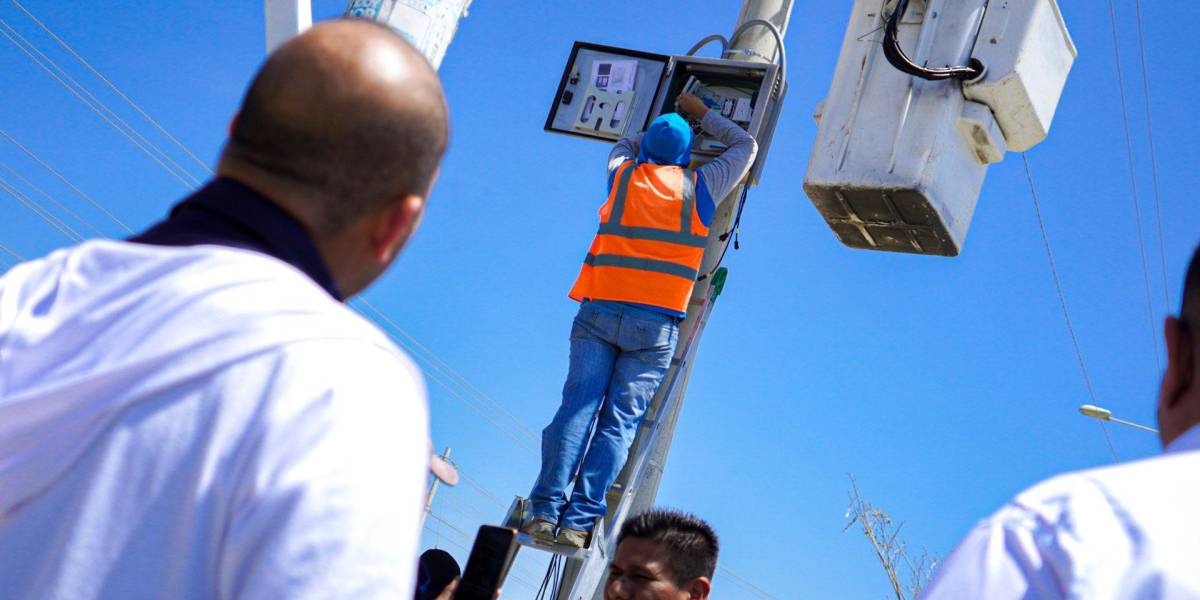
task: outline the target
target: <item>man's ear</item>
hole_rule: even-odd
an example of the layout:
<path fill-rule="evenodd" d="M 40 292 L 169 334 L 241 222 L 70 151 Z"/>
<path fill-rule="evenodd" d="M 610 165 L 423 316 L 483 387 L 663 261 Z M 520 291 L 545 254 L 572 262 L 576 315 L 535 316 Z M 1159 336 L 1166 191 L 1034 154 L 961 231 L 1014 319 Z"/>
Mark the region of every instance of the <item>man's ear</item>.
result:
<path fill-rule="evenodd" d="M 682 589 L 686 593 L 689 600 L 707 600 L 711 591 L 711 583 L 709 579 L 705 577 L 698 577 L 686 583 Z"/>
<path fill-rule="evenodd" d="M 425 201 L 423 197 L 410 194 L 382 209 L 376 222 L 371 237 L 371 252 L 374 259 L 383 264 L 390 263 L 407 242 L 418 225 L 422 215 Z"/>
<path fill-rule="evenodd" d="M 1200 419 L 1200 406 L 1194 406 L 1197 402 L 1194 386 L 1196 382 L 1196 356 L 1193 335 L 1187 322 L 1177 317 L 1167 317 L 1164 323 L 1164 337 L 1168 358 L 1168 364 L 1162 380 L 1157 410 L 1161 441 L 1165 447 Z"/>

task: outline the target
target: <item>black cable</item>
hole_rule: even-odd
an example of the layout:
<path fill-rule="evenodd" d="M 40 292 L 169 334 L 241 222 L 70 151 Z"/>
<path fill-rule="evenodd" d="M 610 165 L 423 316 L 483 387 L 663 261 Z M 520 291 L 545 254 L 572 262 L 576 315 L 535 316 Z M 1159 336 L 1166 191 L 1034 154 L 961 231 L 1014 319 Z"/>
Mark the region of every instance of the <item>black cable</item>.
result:
<path fill-rule="evenodd" d="M 887 23 L 883 44 L 884 53 L 890 64 L 902 72 L 931 81 L 954 79 L 963 80 L 975 79 L 982 75 L 984 70 L 983 64 L 977 59 L 971 58 L 968 66 L 963 66 L 940 68 L 928 68 L 917 65 L 906 55 L 900 44 L 897 33 L 899 24 L 903 18 L 908 6 L 909 0 L 899 0 Z"/>
<path fill-rule="evenodd" d="M 749 183 L 743 186 L 739 199 L 739 202 L 735 218 L 729 230 L 719 236 L 719 241 L 726 241 L 733 234 L 734 240 L 733 245 L 735 250 L 740 249 L 740 244 L 738 240 L 740 227 L 740 221 L 742 217 L 748 193 Z M 718 260 L 711 271 L 702 275 L 697 278 L 697 282 L 704 281 L 714 274 L 720 267 L 729 248 L 730 244 L 726 243 Z"/>

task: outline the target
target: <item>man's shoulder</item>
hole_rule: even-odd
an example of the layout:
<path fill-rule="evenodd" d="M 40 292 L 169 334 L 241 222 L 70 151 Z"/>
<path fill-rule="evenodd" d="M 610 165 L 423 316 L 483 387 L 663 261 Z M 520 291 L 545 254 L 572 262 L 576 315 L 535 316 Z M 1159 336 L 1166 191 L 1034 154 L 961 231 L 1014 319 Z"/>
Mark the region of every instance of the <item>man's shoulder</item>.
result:
<path fill-rule="evenodd" d="M 1016 495 L 1012 502 L 993 515 L 989 521 L 1006 529 L 1053 531 L 1053 538 L 1061 536 L 1103 544 L 1122 546 L 1145 543 L 1178 528 L 1168 516 L 1200 503 L 1200 479 L 1194 475 L 1200 471 L 1200 452 L 1193 451 L 1152 457 L 1120 464 L 1077 471 L 1049 478 Z M 1196 526 L 1186 525 L 1185 529 L 1197 530 Z"/>

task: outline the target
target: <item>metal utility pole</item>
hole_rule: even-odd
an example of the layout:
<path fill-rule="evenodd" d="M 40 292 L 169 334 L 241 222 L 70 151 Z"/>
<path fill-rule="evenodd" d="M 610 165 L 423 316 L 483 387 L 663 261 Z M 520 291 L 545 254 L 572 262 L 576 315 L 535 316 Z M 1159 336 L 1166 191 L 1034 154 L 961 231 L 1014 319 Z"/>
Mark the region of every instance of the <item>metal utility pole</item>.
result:
<path fill-rule="evenodd" d="M 439 477 L 433 477 L 427 497 L 421 521 L 422 529 L 431 511 L 434 498 L 439 487 L 440 481 Z M 446 447 L 440 458 L 444 461 L 449 462 L 451 451 L 451 447 Z"/>
<path fill-rule="evenodd" d="M 694 361 L 682 363 L 680 402 L 674 403 L 673 409 L 663 416 L 660 433 L 650 455 L 650 462 L 641 482 L 641 489 L 630 513 L 637 514 L 649 509 L 653 506 L 673 437 L 674 430 L 682 407 L 682 402 Z M 724 58 L 754 62 L 775 62 L 779 49 L 771 32 L 763 26 L 751 26 L 733 38 Z M 738 199 L 744 187 L 739 185 L 721 203 L 711 223 L 711 232 L 701 269 L 702 273 L 713 272 L 731 239 L 720 240 L 720 234 L 730 231 L 738 206 Z M 746 0 L 743 4 L 734 32 L 750 21 L 759 19 L 773 23 L 785 35 L 793 5 L 793 0 Z M 707 300 L 711 294 L 712 279 L 696 283 L 692 298 L 692 307 Z M 694 311 L 690 311 L 689 316 L 680 328 L 680 340 L 690 339 L 699 322 Z"/>
<path fill-rule="evenodd" d="M 724 283 L 726 272 L 718 266 L 731 239 L 744 183 L 723 199 L 713 218 L 700 271 L 704 276 L 696 283 L 689 304 L 687 317 L 680 326 L 679 344 L 670 367 L 640 427 L 623 469 L 606 495 L 608 511 L 592 532 L 588 548 L 579 549 L 527 540 L 526 544 L 558 555 L 565 560 L 560 585 L 554 593 L 555 600 L 601 600 L 608 566 L 616 549 L 616 535 L 627 519 L 653 507 L 680 413 L 701 337 Z M 721 58 L 732 61 L 770 64 L 783 57 L 782 40 L 793 5 L 792 0 L 748 0 L 743 3 L 732 39 Z M 783 65 L 777 68 L 766 67 L 771 76 L 768 92 L 759 96 L 761 104 L 775 102 L 769 121 L 762 122 L 757 134 L 760 148 L 759 165 L 764 159 L 786 85 Z M 504 524 L 516 528 L 528 518 L 529 502 L 519 497 L 510 509 Z M 714 59 L 694 59 L 713 67 Z M 685 61 L 689 57 L 674 57 Z"/>
<path fill-rule="evenodd" d="M 311 0 L 264 0 L 266 48 L 268 54 L 291 38 L 311 27 L 312 19 Z"/>

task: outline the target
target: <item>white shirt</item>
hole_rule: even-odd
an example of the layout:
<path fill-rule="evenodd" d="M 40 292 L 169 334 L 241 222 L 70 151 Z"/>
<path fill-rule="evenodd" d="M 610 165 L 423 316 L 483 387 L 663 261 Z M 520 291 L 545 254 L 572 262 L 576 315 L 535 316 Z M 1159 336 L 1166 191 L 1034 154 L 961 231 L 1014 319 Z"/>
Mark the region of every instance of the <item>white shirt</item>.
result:
<path fill-rule="evenodd" d="M 1176 600 L 1200 598 L 1200 426 L 1195 426 L 1168 446 L 1163 456 L 1055 477 L 1018 495 L 1012 502 L 978 525 L 942 564 L 921 597 L 927 600 L 1108 599 L 1163 599 Z"/>
<path fill-rule="evenodd" d="M 0 598 L 73 599 L 118 598 L 411 598 L 428 453 L 428 421 L 424 387 L 416 368 L 384 336 L 289 265 L 258 253 L 212 246 L 172 248 L 96 240 L 14 268 L 0 280 Z"/>

